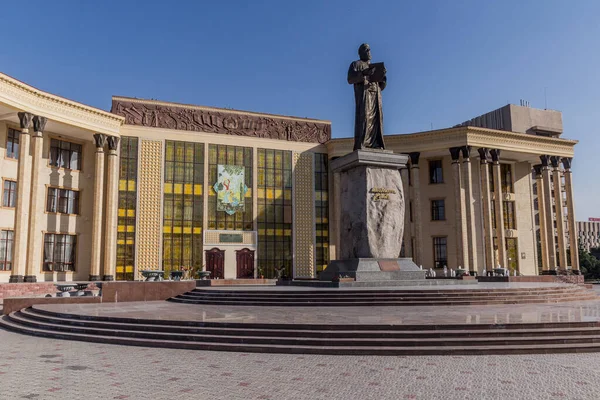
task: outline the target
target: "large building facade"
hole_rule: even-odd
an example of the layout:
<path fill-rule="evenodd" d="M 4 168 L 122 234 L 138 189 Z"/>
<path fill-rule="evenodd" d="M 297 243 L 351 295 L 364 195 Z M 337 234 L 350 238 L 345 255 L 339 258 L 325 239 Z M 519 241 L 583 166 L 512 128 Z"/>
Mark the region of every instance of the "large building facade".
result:
<path fill-rule="evenodd" d="M 274 277 L 279 269 L 289 276 L 314 279 L 336 255 L 339 244 L 339 218 L 336 205 L 340 179 L 329 170 L 329 161 L 352 151 L 353 139 L 331 139 L 331 124 L 326 121 L 119 97 L 114 97 L 111 112 L 95 109 L 36 89 L 0 73 L 0 174 L 3 192 L 0 213 L 0 281 L 123 280 L 140 279 L 140 270 L 210 270 L 215 278 Z M 501 264 L 526 275 L 578 267 L 577 252 L 566 251 L 576 246 L 571 162 L 576 141 L 560 138 L 562 125 L 560 113 L 510 105 L 450 129 L 386 136 L 386 148 L 410 155 L 410 163 L 402 172 L 407 213 L 402 256 L 411 257 L 425 268 L 463 267 L 480 273 Z"/>

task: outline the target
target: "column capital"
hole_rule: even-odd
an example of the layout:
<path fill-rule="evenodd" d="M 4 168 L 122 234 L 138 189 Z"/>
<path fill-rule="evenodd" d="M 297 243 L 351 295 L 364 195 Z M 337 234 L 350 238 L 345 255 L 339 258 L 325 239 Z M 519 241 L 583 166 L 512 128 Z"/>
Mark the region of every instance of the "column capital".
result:
<path fill-rule="evenodd" d="M 550 159 L 551 164 L 553 168 L 558 169 L 561 161 L 561 157 L 555 156 L 551 156 Z"/>
<path fill-rule="evenodd" d="M 490 153 L 489 149 L 485 148 L 479 148 L 478 151 L 480 158 L 480 163 L 483 164 L 487 164 L 490 159 Z"/>
<path fill-rule="evenodd" d="M 97 151 L 102 151 L 106 143 L 106 135 L 97 133 L 93 135 L 95 143 L 95 145 L 97 149 Z"/>
<path fill-rule="evenodd" d="M 33 121 L 34 131 L 36 133 L 43 133 L 44 130 L 47 122 L 47 118 L 46 117 L 38 116 L 37 115 L 33 117 Z"/>
<path fill-rule="evenodd" d="M 411 152 L 409 154 L 411 166 L 411 168 L 417 168 L 419 167 L 418 163 L 419 165 L 420 152 Z"/>
<path fill-rule="evenodd" d="M 540 157 L 542 167 L 546 168 L 550 166 L 550 158 L 552 158 L 548 155 L 542 155 L 538 156 Z"/>
<path fill-rule="evenodd" d="M 459 162 L 460 155 L 461 151 L 461 147 L 451 147 L 449 150 L 453 163 Z"/>
<path fill-rule="evenodd" d="M 120 139 L 119 137 L 115 136 L 107 136 L 107 143 L 108 141 L 109 150 L 113 151 L 117 151 L 119 145 Z"/>
<path fill-rule="evenodd" d="M 565 172 L 570 172 L 572 164 L 572 158 L 570 157 L 563 157 L 562 159 L 562 163 L 565 170 Z"/>
<path fill-rule="evenodd" d="M 463 157 L 463 162 L 467 161 L 471 161 L 469 159 L 471 151 L 471 146 L 467 146 L 461 146 L 461 149 L 460 147 Z"/>
<path fill-rule="evenodd" d="M 542 179 L 542 169 L 544 167 L 540 164 L 538 164 L 533 166 L 535 177 L 537 179 Z"/>
<path fill-rule="evenodd" d="M 490 149 L 490 154 L 493 162 L 495 163 L 499 163 L 501 152 L 501 150 L 499 149 Z"/>
<path fill-rule="evenodd" d="M 22 131 L 23 132 L 27 133 L 30 126 L 33 118 L 33 114 L 28 112 L 18 112 L 18 115 L 20 123 L 20 127 Z"/>

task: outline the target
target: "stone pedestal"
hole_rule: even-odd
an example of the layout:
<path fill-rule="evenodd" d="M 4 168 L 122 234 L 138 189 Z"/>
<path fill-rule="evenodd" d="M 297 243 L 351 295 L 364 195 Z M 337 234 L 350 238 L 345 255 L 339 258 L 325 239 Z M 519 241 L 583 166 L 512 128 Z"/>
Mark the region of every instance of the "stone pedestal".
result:
<path fill-rule="evenodd" d="M 338 260 L 332 261 L 320 275 L 320 280 L 331 280 L 335 277 L 350 277 L 360 281 L 384 281 L 404 279 L 425 279 L 425 271 L 421 271 L 411 259 L 399 259 L 404 228 L 405 201 L 400 171 L 405 166 L 409 156 L 382 150 L 358 150 L 331 162 L 331 167 L 334 173 L 339 174 L 340 194 L 338 202 L 340 219 L 339 226 L 339 247 Z"/>

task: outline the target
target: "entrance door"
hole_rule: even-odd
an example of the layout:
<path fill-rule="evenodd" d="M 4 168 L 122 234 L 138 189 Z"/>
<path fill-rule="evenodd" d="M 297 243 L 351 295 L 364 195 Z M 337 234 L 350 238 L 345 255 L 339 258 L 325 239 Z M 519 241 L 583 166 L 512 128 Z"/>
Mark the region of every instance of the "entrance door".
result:
<path fill-rule="evenodd" d="M 255 251 L 244 247 L 244 249 L 236 251 L 237 273 L 237 279 L 250 279 L 254 278 L 254 255 Z"/>
<path fill-rule="evenodd" d="M 211 272 L 210 278 L 213 279 L 219 278 L 220 279 L 224 279 L 224 251 L 217 248 L 213 248 L 213 249 L 205 251 L 206 261 L 206 270 Z"/>

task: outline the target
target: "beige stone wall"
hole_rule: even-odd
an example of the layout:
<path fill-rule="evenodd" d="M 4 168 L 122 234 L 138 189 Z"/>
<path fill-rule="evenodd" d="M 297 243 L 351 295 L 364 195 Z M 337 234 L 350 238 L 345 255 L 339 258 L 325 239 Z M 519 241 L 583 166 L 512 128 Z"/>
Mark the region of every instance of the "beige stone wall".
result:
<path fill-rule="evenodd" d="M 39 164 L 39 185 L 37 189 L 39 196 L 39 201 L 36 207 L 35 216 L 39 229 L 34 238 L 30 238 L 30 243 L 34 243 L 34 257 L 27 262 L 34 265 L 33 271 L 38 281 L 69 280 L 87 280 L 89 273 L 91 246 L 91 230 L 93 195 L 94 160 L 95 147 L 92 142 L 80 139 L 75 135 L 60 134 L 62 140 L 74 142 L 82 145 L 82 166 L 80 171 L 74 171 L 50 167 L 49 162 L 49 151 L 51 138 L 58 138 L 58 133 L 46 131 L 43 136 L 42 160 Z M 77 235 L 77 249 L 76 268 L 74 273 L 43 272 L 43 241 L 45 233 L 65 233 Z M 69 215 L 46 212 L 47 187 L 55 187 L 78 190 L 80 198 L 80 215 Z M 6 158 L 6 138 L 8 126 L 19 131 L 17 125 L 0 122 L 0 170 L 1 178 L 16 180 L 18 161 Z M 15 208 L 0 208 L 0 229 L 8 228 L 14 229 Z M 8 282 L 11 271 L 0 271 L 0 282 Z"/>
<path fill-rule="evenodd" d="M 532 166 L 527 161 L 513 164 L 514 187 L 515 195 L 516 227 L 518 234 L 518 244 L 519 270 L 521 274 L 528 275 L 537 275 L 538 271 L 537 264 L 537 247 L 535 231 L 535 223 L 533 213 L 533 202 L 534 198 L 532 190 Z"/>
<path fill-rule="evenodd" d="M 136 241 L 136 266 L 137 278 L 141 280 L 140 270 L 162 269 L 162 235 L 163 225 L 162 210 L 163 198 L 164 142 L 160 140 L 149 140 L 141 139 L 139 147 L 138 193 Z"/>
<path fill-rule="evenodd" d="M 314 212 L 315 208 L 314 195 L 314 158 L 312 153 L 306 152 L 302 153 L 294 152 L 292 157 L 294 180 L 293 198 L 294 200 L 294 243 L 293 248 L 295 256 L 294 263 L 295 277 L 314 277 L 315 273 L 315 222 Z"/>

